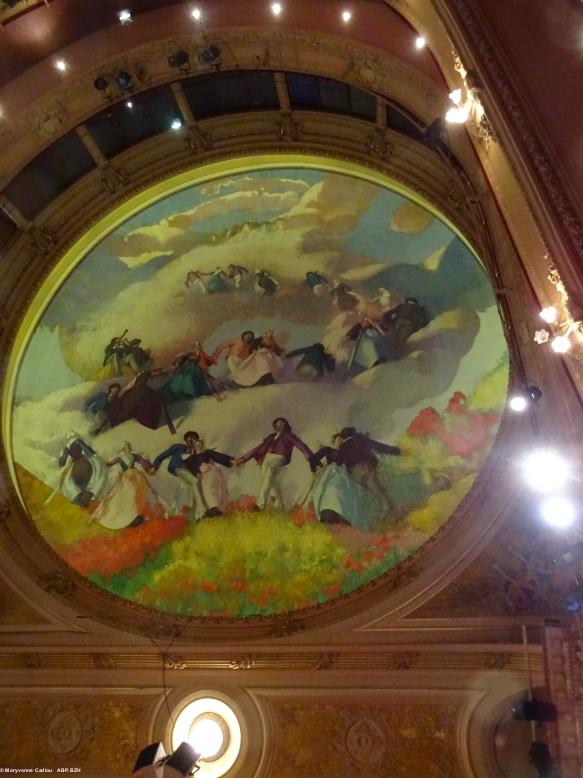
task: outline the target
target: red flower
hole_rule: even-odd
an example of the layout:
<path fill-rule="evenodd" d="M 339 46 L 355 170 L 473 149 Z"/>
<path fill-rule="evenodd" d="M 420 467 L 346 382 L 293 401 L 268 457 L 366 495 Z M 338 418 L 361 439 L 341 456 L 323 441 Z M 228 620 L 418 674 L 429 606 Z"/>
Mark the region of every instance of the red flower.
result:
<path fill-rule="evenodd" d="M 199 588 L 203 591 L 209 593 L 213 593 L 218 591 L 219 587 L 216 583 L 209 581 L 203 581 L 199 583 Z"/>
<path fill-rule="evenodd" d="M 246 587 L 246 583 L 242 581 L 238 580 L 236 580 L 231 583 L 230 588 L 235 591 L 241 592 L 245 591 Z"/>
<path fill-rule="evenodd" d="M 329 597 L 334 597 L 339 593 L 340 589 L 340 583 L 336 583 L 325 586 L 323 590 L 324 594 Z"/>
<path fill-rule="evenodd" d="M 407 429 L 407 433 L 412 436 L 419 437 L 423 437 L 434 433 L 440 429 L 443 425 L 440 415 L 433 407 L 428 407 L 419 412 L 419 413 Z"/>

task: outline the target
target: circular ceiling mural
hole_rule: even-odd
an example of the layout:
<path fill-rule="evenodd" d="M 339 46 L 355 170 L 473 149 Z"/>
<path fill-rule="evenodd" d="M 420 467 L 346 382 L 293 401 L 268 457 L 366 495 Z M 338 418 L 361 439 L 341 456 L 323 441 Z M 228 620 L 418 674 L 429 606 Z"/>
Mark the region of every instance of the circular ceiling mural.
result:
<path fill-rule="evenodd" d="M 9 425 L 14 474 L 21 499 L 41 535 L 71 567 L 111 593 L 149 608 L 191 617 L 252 617 L 289 612 L 336 599 L 387 573 L 434 534 L 468 491 L 492 443 L 505 399 L 508 369 L 506 345 L 487 275 L 463 242 L 439 218 L 366 173 L 315 162 L 301 166 L 266 164 L 220 177 L 198 170 L 179 190 L 99 226 L 101 238 L 58 271 L 21 334 L 13 375 Z"/>

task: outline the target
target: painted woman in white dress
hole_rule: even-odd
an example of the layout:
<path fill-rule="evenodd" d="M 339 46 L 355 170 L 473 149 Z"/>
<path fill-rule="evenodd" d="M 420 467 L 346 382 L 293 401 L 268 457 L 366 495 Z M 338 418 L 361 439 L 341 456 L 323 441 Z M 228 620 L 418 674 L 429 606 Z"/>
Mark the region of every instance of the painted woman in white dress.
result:
<path fill-rule="evenodd" d="M 147 471 L 153 466 L 150 462 L 132 450 L 130 442 L 125 442 L 117 457 L 107 463 L 108 467 L 119 466 L 120 472 L 112 488 L 91 516 L 90 521 L 97 521 L 103 526 L 110 529 L 122 529 L 132 526 L 137 526 L 150 519 L 167 517 L 165 504 L 152 487 L 147 477 L 142 471 L 138 470 L 137 464 Z"/>
<path fill-rule="evenodd" d="M 312 501 L 319 521 L 329 524 L 348 524 L 364 532 L 374 531 L 380 512 L 379 507 L 366 489 L 351 477 L 346 466 L 337 462 L 338 449 L 344 440 L 339 435 L 334 435 L 331 447 L 324 447 L 314 454 L 311 460 L 312 468 L 316 471 L 309 496 Z"/>

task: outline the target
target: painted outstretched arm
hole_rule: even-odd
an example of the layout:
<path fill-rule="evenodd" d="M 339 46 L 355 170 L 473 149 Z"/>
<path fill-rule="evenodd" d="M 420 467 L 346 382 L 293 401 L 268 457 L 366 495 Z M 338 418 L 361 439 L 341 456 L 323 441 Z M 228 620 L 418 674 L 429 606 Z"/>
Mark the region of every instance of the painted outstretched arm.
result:
<path fill-rule="evenodd" d="M 290 433 L 293 444 L 304 456 L 309 462 L 313 456 L 313 452 L 311 450 L 302 440 L 292 433 Z"/>

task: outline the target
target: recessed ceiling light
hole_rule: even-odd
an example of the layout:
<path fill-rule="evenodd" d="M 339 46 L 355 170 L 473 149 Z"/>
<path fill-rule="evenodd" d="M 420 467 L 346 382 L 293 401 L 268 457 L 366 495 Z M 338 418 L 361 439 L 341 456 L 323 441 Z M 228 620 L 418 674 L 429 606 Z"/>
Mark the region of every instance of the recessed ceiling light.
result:
<path fill-rule="evenodd" d="M 200 21 L 202 18 L 202 12 L 200 8 L 196 7 L 192 9 L 191 14 L 192 18 L 196 21 Z"/>
<path fill-rule="evenodd" d="M 130 10 L 125 9 L 118 12 L 118 19 L 121 24 L 124 25 L 128 24 L 132 22 L 132 15 Z"/>
<path fill-rule="evenodd" d="M 415 41 L 415 46 L 418 50 L 422 50 L 426 47 L 427 43 L 426 39 L 422 36 L 418 36 Z"/>
<path fill-rule="evenodd" d="M 349 23 L 351 21 L 352 17 L 352 12 L 347 9 L 342 11 L 341 17 L 343 22 L 345 23 Z"/>
<path fill-rule="evenodd" d="M 182 126 L 182 122 L 178 119 L 174 119 L 171 123 L 171 129 L 175 131 L 179 130 Z"/>
<path fill-rule="evenodd" d="M 563 487 L 570 477 L 570 464 L 561 455 L 551 450 L 542 450 L 532 451 L 522 462 L 522 466 L 524 477 L 531 487 L 540 492 L 552 492 Z"/>
<path fill-rule="evenodd" d="M 55 62 L 55 66 L 59 71 L 64 72 L 67 70 L 67 63 L 62 59 L 60 59 Z"/>
<path fill-rule="evenodd" d="M 283 10 L 283 5 L 279 2 L 275 2 L 271 4 L 271 11 L 274 16 L 280 16 Z"/>
<path fill-rule="evenodd" d="M 522 394 L 517 394 L 510 398 L 509 404 L 510 408 L 514 411 L 519 413 L 525 411 L 528 406 L 528 401 L 526 397 Z"/>

